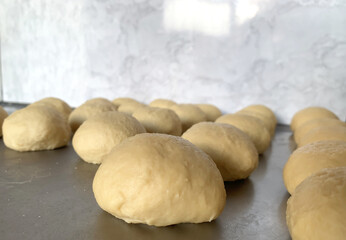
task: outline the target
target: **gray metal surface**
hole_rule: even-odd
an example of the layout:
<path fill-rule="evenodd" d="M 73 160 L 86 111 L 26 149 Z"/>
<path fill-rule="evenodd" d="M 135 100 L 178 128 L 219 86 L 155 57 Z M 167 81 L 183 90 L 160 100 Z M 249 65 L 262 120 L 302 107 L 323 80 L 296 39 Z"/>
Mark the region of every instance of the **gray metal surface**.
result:
<path fill-rule="evenodd" d="M 240 239 L 244 240 L 249 239 L 265 240 L 276 239 L 290 239 L 285 222 L 285 216 L 286 202 L 289 196 L 285 189 L 282 179 L 282 169 L 292 150 L 290 137 L 291 133 L 288 127 L 279 125 L 274 139 L 271 146 L 260 159 L 259 166 L 249 179 L 225 184 L 227 192 L 227 204 L 222 214 L 217 220 L 210 223 L 196 224 L 181 224 L 173 226 L 157 228 L 139 224 L 128 224 L 101 210 L 95 201 L 92 190 L 92 180 L 98 166 L 86 163 L 77 156 L 71 145 L 52 151 L 28 152 L 24 153 L 16 152 L 5 147 L 1 138 L 0 144 L 0 235 L 2 240 L 13 239 L 155 239 Z"/>

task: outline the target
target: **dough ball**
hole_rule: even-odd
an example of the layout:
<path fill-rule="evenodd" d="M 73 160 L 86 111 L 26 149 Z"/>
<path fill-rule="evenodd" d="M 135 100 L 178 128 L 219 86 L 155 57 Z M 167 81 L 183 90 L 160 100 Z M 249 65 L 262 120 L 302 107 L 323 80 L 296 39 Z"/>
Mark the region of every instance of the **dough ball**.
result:
<path fill-rule="evenodd" d="M 161 133 L 173 135 L 180 136 L 182 132 L 182 125 L 180 120 L 177 114 L 173 111 L 169 109 L 152 107 L 143 107 L 138 109 L 133 113 L 133 117 L 134 117 L 145 127 L 148 132 L 153 133 Z"/>
<path fill-rule="evenodd" d="M 244 179 L 248 177 L 258 165 L 258 153 L 253 143 L 249 137 L 239 129 L 228 124 L 206 122 L 202 122 L 194 125 L 185 132 L 182 137 L 201 149 L 209 155 L 213 159 L 221 173 L 224 181 L 232 181 L 240 179 Z"/>
<path fill-rule="evenodd" d="M 215 106 L 211 104 L 195 104 L 206 114 L 207 118 L 207 121 L 211 121 L 214 122 L 217 118 L 221 116 L 222 114 L 220 110 L 220 109 Z"/>
<path fill-rule="evenodd" d="M 308 107 L 297 112 L 292 118 L 290 128 L 291 126 L 292 131 L 294 131 L 301 125 L 308 121 L 313 120 L 311 119 L 326 118 L 331 118 L 338 119 L 338 117 L 332 112 L 325 108 L 321 107 Z"/>
<path fill-rule="evenodd" d="M 83 104 L 77 108 L 72 111 L 68 119 L 69 125 L 70 125 L 73 132 L 75 132 L 84 121 L 91 117 L 99 114 L 103 112 L 113 111 L 117 111 L 117 107 L 111 103 L 102 102 L 98 102 L 97 101 L 93 102 L 87 102 Z"/>
<path fill-rule="evenodd" d="M 164 108 L 168 108 L 172 107 L 172 106 L 177 104 L 177 103 L 171 100 L 165 99 L 156 99 L 149 103 L 149 106 L 154 107 Z"/>
<path fill-rule="evenodd" d="M 123 97 L 121 98 L 117 98 L 112 101 L 113 104 L 119 107 L 120 106 L 124 104 L 130 104 L 134 103 L 132 104 L 141 103 L 136 100 L 131 98 Z"/>
<path fill-rule="evenodd" d="M 255 112 L 265 116 L 270 119 L 271 119 L 271 122 L 275 125 L 277 124 L 277 120 L 275 115 L 273 111 L 269 108 L 264 105 L 256 104 L 258 105 L 250 105 L 242 109 L 242 110 L 246 111 Z"/>
<path fill-rule="evenodd" d="M 138 102 L 134 102 L 132 103 L 124 103 L 118 107 L 118 111 L 121 112 L 126 113 L 130 115 L 132 115 L 137 109 L 141 108 L 146 107 L 146 105 Z"/>
<path fill-rule="evenodd" d="M 259 154 L 263 153 L 269 146 L 271 141 L 270 139 L 270 135 L 268 131 L 265 127 L 260 119 L 251 116 L 236 114 L 227 114 L 220 117 L 216 120 L 216 122 L 221 123 L 226 123 L 232 125 L 236 127 L 248 135 L 256 147 L 257 150 Z"/>
<path fill-rule="evenodd" d="M 329 118 L 321 118 L 319 119 L 315 119 L 308 121 L 297 128 L 294 133 L 294 139 L 297 144 L 301 143 L 302 138 L 310 131 L 315 128 L 320 127 L 332 126 L 337 125 L 346 127 L 346 123 L 341 121 L 337 119 Z"/>
<path fill-rule="evenodd" d="M 114 148 L 106 157 L 96 173 L 93 183 L 93 190 L 97 202 L 102 209 L 117 217 L 129 223 L 143 223 L 156 226 L 164 226 L 189 222 L 194 223 L 209 222 L 218 217 L 225 206 L 226 195 L 223 181 L 221 175 L 215 164 L 209 156 L 189 142 L 179 137 L 163 134 L 157 134 L 143 133 L 130 138 Z"/>
<path fill-rule="evenodd" d="M 306 178 L 324 168 L 329 168 L 342 166 L 346 166 L 346 142 L 340 141 L 321 141 L 309 144 L 302 147 L 293 152 L 286 163 L 283 172 L 283 176 L 284 182 L 288 192 L 292 194 L 295 188 Z"/>
<path fill-rule="evenodd" d="M 42 105 L 46 105 L 53 108 L 59 112 L 63 115 L 65 119 L 68 119 L 69 114 L 72 112 L 72 108 L 64 101 L 58 98 L 51 97 L 47 97 L 40 100 L 29 105 L 29 106 Z"/>
<path fill-rule="evenodd" d="M 276 119 L 271 118 L 266 115 L 265 115 L 260 112 L 256 111 L 242 110 L 241 110 L 236 113 L 237 114 L 247 115 L 250 116 L 255 117 L 261 120 L 263 124 L 269 132 L 271 137 L 273 137 L 275 133 L 276 123 Z"/>
<path fill-rule="evenodd" d="M 324 240 L 328 239 L 337 240 L 344 240 L 346 235 L 346 167 L 324 169 L 305 180 L 299 185 L 293 194 L 289 199 L 287 203 L 286 220 L 292 239 L 297 240 L 305 240 L 309 239 L 316 240 Z"/>
<path fill-rule="evenodd" d="M 16 111 L 6 118 L 3 124 L 3 136 L 4 142 L 7 147 L 17 151 L 26 151 L 49 150 L 61 147 L 67 145 L 71 136 L 71 130 L 66 120 L 59 112 L 52 108 L 39 105 L 29 107 Z"/>
<path fill-rule="evenodd" d="M 176 104 L 178 105 L 173 105 L 171 108 L 179 117 L 182 123 L 182 132 L 184 132 L 193 125 L 200 122 L 207 121 L 207 115 L 198 107 L 192 104 Z"/>
<path fill-rule="evenodd" d="M 114 111 L 110 111 L 99 114 L 86 120 L 77 130 L 73 138 L 72 144 L 77 154 L 86 162 L 97 164 L 101 163 L 104 156 L 108 154 L 113 148 L 127 138 L 137 134 L 146 132 L 143 126 L 134 118 L 127 114 Z"/>
<path fill-rule="evenodd" d="M 2 135 L 2 127 L 4 119 L 8 116 L 8 114 L 0 105 L 0 138 Z"/>
<path fill-rule="evenodd" d="M 333 126 L 325 126 L 314 128 L 304 135 L 301 140 L 298 144 L 298 147 L 301 147 L 310 143 L 311 143 L 324 140 L 337 140 L 346 141 L 346 128 L 343 126 L 335 125 L 331 125 Z"/>

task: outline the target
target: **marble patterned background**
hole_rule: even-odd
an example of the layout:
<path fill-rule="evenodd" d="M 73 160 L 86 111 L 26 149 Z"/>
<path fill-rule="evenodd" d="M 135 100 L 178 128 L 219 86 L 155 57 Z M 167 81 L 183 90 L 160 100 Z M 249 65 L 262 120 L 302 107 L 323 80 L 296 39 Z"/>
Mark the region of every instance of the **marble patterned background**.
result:
<path fill-rule="evenodd" d="M 145 102 L 161 97 L 173 99 L 178 102 L 209 102 L 217 105 L 225 112 L 233 112 L 252 103 L 266 104 L 275 111 L 281 123 L 288 123 L 295 112 L 304 107 L 312 105 L 326 106 L 339 115 L 344 120 L 346 116 L 346 0 L 340 0 L 130 0 L 76 0 L 72 1 L 50 0 L 0 0 L 0 27 L 2 82 L 3 101 L 18 102 L 31 102 L 47 96 L 61 97 L 74 107 L 89 98 L 102 96 L 111 99 L 122 96 L 129 96 Z"/>

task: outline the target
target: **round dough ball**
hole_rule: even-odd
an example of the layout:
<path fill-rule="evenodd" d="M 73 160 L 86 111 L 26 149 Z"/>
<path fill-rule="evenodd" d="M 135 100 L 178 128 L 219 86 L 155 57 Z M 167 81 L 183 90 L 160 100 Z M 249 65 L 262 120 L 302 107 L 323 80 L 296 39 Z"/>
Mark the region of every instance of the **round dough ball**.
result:
<path fill-rule="evenodd" d="M 0 106 L 0 138 L 2 135 L 2 128 L 3 122 L 6 117 L 8 117 L 8 113 Z"/>
<path fill-rule="evenodd" d="M 256 168 L 258 164 L 258 153 L 252 141 L 244 132 L 233 126 L 228 124 L 206 122 L 202 122 L 194 125 L 183 134 L 182 137 L 201 149 L 209 155 L 214 161 L 219 169 L 224 181 L 232 181 L 247 178 Z"/>
<path fill-rule="evenodd" d="M 227 114 L 220 117 L 216 120 L 216 122 L 221 123 L 226 123 L 232 125 L 236 127 L 248 135 L 256 147 L 257 150 L 259 154 L 261 154 L 265 152 L 265 151 L 269 146 L 271 141 L 270 139 L 270 135 L 268 131 L 263 124 L 260 119 L 251 116 L 236 114 Z"/>
<path fill-rule="evenodd" d="M 311 143 L 324 140 L 337 140 L 346 141 L 346 128 L 343 126 L 336 125 L 332 125 L 330 126 L 326 126 L 318 127 L 314 128 L 304 135 L 297 145 L 299 148 L 310 143 Z"/>
<path fill-rule="evenodd" d="M 192 104 L 176 104 L 178 105 L 173 105 L 171 108 L 179 117 L 182 123 L 182 132 L 184 132 L 193 125 L 200 122 L 207 121 L 207 115 L 198 107 Z"/>
<path fill-rule="evenodd" d="M 149 103 L 149 106 L 154 107 L 164 108 L 168 108 L 172 107 L 172 106 L 177 104 L 177 103 L 171 100 L 165 99 L 156 99 Z"/>
<path fill-rule="evenodd" d="M 289 158 L 284 167 L 283 172 L 283 177 L 286 188 L 288 192 L 292 194 L 295 188 L 306 178 L 324 168 L 330 168 L 335 167 L 346 166 L 346 142 L 340 141 L 321 141 L 319 142 L 315 142 L 304 146 L 294 151 Z"/>
<path fill-rule="evenodd" d="M 26 151 L 49 150 L 61 147 L 67 145 L 71 136 L 71 130 L 66 120 L 58 111 L 50 107 L 47 107 L 40 105 L 29 107 L 16 111 L 6 118 L 3 124 L 3 136 L 4 142 L 7 147 L 17 151 Z"/>
<path fill-rule="evenodd" d="M 112 107 L 116 106 L 110 101 L 108 99 L 99 97 L 100 98 L 93 98 L 86 101 L 83 105 L 86 104 L 90 104 L 103 105 L 114 106 Z"/>
<path fill-rule="evenodd" d="M 293 194 L 287 201 L 286 220 L 292 239 L 297 240 L 305 240 L 309 239 L 318 240 L 324 240 L 328 239 L 339 240 L 344 240 L 346 235 L 346 167 L 341 167 L 337 168 L 331 168 L 322 170 L 302 182 L 297 188 Z"/>
<path fill-rule="evenodd" d="M 141 108 L 146 107 L 146 105 L 138 102 L 133 102 L 131 103 L 124 103 L 119 106 L 118 109 L 119 112 L 128 113 L 126 114 L 132 115 L 137 109 Z"/>
<path fill-rule="evenodd" d="M 141 103 L 136 100 L 131 98 L 124 97 L 122 98 L 117 98 L 112 101 L 112 103 L 118 107 L 124 104 L 132 104 Z"/>
<path fill-rule="evenodd" d="M 64 101 L 58 98 L 51 97 L 47 97 L 40 100 L 29 105 L 29 106 L 42 105 L 46 105 L 53 108 L 59 112 L 63 115 L 65 119 L 68 119 L 69 114 L 72 112 L 72 108 Z"/>
<path fill-rule="evenodd" d="M 302 138 L 311 130 L 315 128 L 320 127 L 332 126 L 337 125 L 346 127 L 346 123 L 341 121 L 337 119 L 329 118 L 321 118 L 319 119 L 315 119 L 308 121 L 297 128 L 294 133 L 294 139 L 297 144 L 301 143 Z"/>
<path fill-rule="evenodd" d="M 134 117 L 145 127 L 148 132 L 153 133 L 161 133 L 173 135 L 180 136 L 182 132 L 182 125 L 180 120 L 177 114 L 173 111 L 169 109 L 152 107 L 143 107 L 138 109 L 133 113 L 133 117 Z"/>
<path fill-rule="evenodd" d="M 72 143 L 75 151 L 84 161 L 95 164 L 101 163 L 104 156 L 108 154 L 113 148 L 127 138 L 137 134 L 146 132 L 143 126 L 134 118 L 127 114 L 114 111 L 101 113 L 88 119 L 79 127 L 74 136 Z"/>
<path fill-rule="evenodd" d="M 277 120 L 275 115 L 273 111 L 269 108 L 264 105 L 257 104 L 255 105 L 250 105 L 242 109 L 242 110 L 246 111 L 255 112 L 265 116 L 270 119 L 271 119 L 271 122 L 275 125 L 277 124 Z"/>
<path fill-rule="evenodd" d="M 189 222 L 194 223 L 209 222 L 218 217 L 225 206 L 226 195 L 223 181 L 221 175 L 215 164 L 209 156 L 189 142 L 179 137 L 163 134 L 153 134 L 145 133 L 129 138 L 112 150 L 110 154 L 106 156 L 103 162 L 97 171 L 93 183 L 93 190 L 97 202 L 102 209 L 117 217 L 129 223 L 143 223 L 156 226 L 164 226 Z"/>
<path fill-rule="evenodd" d="M 113 111 L 117 111 L 117 107 L 111 103 L 110 104 L 106 103 L 92 102 L 86 102 L 86 103 L 73 110 L 70 115 L 68 119 L 68 122 L 73 132 L 75 132 L 84 121 L 91 117 L 99 114 L 103 112 Z"/>
<path fill-rule="evenodd" d="M 276 123 L 276 119 L 271 118 L 266 115 L 265 115 L 260 112 L 245 110 L 241 110 L 235 113 L 238 114 L 246 115 L 250 116 L 255 117 L 261 120 L 263 124 L 267 129 L 269 132 L 271 137 L 273 137 L 275 133 Z"/>
<path fill-rule="evenodd" d="M 338 119 L 338 117 L 332 112 L 325 108 L 321 107 L 308 107 L 297 112 L 293 117 L 291 121 L 290 128 L 291 126 L 292 131 L 294 131 L 301 125 L 308 121 L 313 120 L 311 119 L 325 118 L 329 118 Z"/>
<path fill-rule="evenodd" d="M 216 119 L 222 115 L 220 109 L 215 106 L 211 104 L 196 104 L 206 115 L 207 117 L 207 121 L 212 121 L 212 122 L 216 120 Z"/>

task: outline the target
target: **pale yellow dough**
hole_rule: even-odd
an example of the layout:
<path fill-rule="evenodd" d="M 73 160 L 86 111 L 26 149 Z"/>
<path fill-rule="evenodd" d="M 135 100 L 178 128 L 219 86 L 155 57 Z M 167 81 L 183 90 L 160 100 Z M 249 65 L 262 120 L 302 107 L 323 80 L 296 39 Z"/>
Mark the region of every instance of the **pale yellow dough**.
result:
<path fill-rule="evenodd" d="M 141 103 L 136 100 L 131 98 L 125 97 L 120 97 L 122 98 L 117 98 L 112 101 L 112 103 L 118 107 L 119 107 L 124 104 L 132 104 Z"/>
<path fill-rule="evenodd" d="M 145 133 L 129 138 L 114 148 L 110 154 L 106 156 L 103 162 L 97 171 L 93 183 L 93 190 L 97 202 L 102 209 L 117 217 L 129 223 L 143 223 L 156 226 L 164 226 L 188 222 L 193 223 L 210 222 L 219 216 L 225 205 L 226 194 L 222 177 L 215 164 L 209 156 L 189 142 L 179 137 L 163 134 L 153 134 Z"/>
<path fill-rule="evenodd" d="M 86 120 L 78 129 L 74 135 L 72 143 L 75 151 L 86 162 L 97 164 L 101 163 L 104 156 L 108 154 L 113 148 L 127 138 L 137 134 L 146 132 L 143 126 L 134 118 L 127 114 L 114 111 L 110 111 L 99 114 Z"/>
<path fill-rule="evenodd" d="M 271 122 L 275 125 L 277 124 L 277 120 L 275 115 L 273 111 L 268 107 L 264 105 L 258 104 L 254 104 L 256 105 L 250 105 L 242 109 L 241 111 L 248 111 L 258 113 L 261 115 L 263 115 L 270 119 Z"/>
<path fill-rule="evenodd" d="M 322 141 L 309 144 L 302 147 L 293 152 L 286 163 L 283 172 L 283 178 L 287 191 L 292 194 L 295 188 L 306 178 L 324 168 L 330 168 L 335 167 L 346 166 L 346 142 L 340 141 Z"/>
<path fill-rule="evenodd" d="M 262 154 L 269 146 L 271 141 L 269 132 L 265 127 L 261 120 L 255 117 L 250 116 L 246 115 L 236 114 L 227 114 L 218 118 L 215 122 L 222 123 L 226 123 L 232 125 L 236 127 L 248 135 L 256 147 L 257 150 L 259 154 Z"/>
<path fill-rule="evenodd" d="M 58 98 L 52 97 L 48 97 L 40 100 L 29 105 L 29 106 L 42 105 L 46 105 L 53 108 L 59 112 L 63 115 L 65 119 L 68 119 L 69 115 L 72 111 L 72 108 L 64 101 Z"/>
<path fill-rule="evenodd" d="M 207 121 L 207 115 L 198 107 L 192 104 L 176 104 L 178 105 L 173 105 L 171 108 L 179 117 L 182 123 L 182 132 L 184 132 L 193 125 L 200 122 Z"/>
<path fill-rule="evenodd" d="M 111 106 L 109 105 L 115 105 L 112 102 L 105 98 L 97 97 L 99 98 L 93 98 L 88 100 L 83 104 L 97 104 L 97 105 L 99 104 Z"/>
<path fill-rule="evenodd" d="M 172 107 L 172 106 L 177 104 L 177 103 L 171 100 L 165 99 L 156 99 L 149 103 L 149 106 L 154 107 L 164 108 L 168 108 Z"/>
<path fill-rule="evenodd" d="M 7 147 L 17 151 L 26 151 L 49 150 L 61 147 L 67 145 L 71 136 L 71 130 L 65 118 L 56 110 L 50 107 L 39 105 L 29 107 L 16 111 L 6 118 L 3 124 L 3 136 L 4 142 Z"/>
<path fill-rule="evenodd" d="M 180 136 L 182 132 L 182 125 L 180 120 L 177 114 L 173 111 L 169 109 L 153 107 L 141 107 L 136 110 L 133 114 L 133 118 L 134 117 L 145 127 L 148 132 L 153 133 L 163 133 L 173 135 Z"/>
<path fill-rule="evenodd" d="M 207 118 L 207 121 L 211 121 L 214 122 L 217 118 L 221 116 L 222 114 L 220 110 L 220 109 L 215 106 L 211 104 L 195 104 L 206 114 Z"/>
<path fill-rule="evenodd" d="M 0 138 L 2 135 L 2 127 L 4 119 L 8 116 L 8 114 L 0 105 Z"/>
<path fill-rule="evenodd" d="M 299 147 L 301 147 L 310 143 L 316 142 L 324 140 L 337 140 L 346 141 L 346 127 L 338 125 L 328 125 L 330 126 L 325 126 L 317 127 L 312 129 L 304 135 L 297 145 Z"/>
<path fill-rule="evenodd" d="M 117 107 L 109 101 L 105 101 L 101 100 L 97 99 L 99 100 L 88 101 L 75 109 L 72 111 L 68 119 L 69 124 L 73 132 L 75 132 L 84 121 L 93 116 L 95 116 L 103 112 L 113 111 L 117 111 Z"/>
<path fill-rule="evenodd" d="M 258 111 L 242 110 L 239 111 L 235 113 L 238 114 L 246 115 L 250 116 L 255 117 L 261 120 L 263 124 L 267 129 L 269 132 L 271 137 L 273 137 L 275 133 L 276 123 L 276 119 L 271 118 L 264 114 Z"/>
<path fill-rule="evenodd" d="M 183 138 L 189 141 L 204 151 L 213 159 L 221 173 L 224 181 L 232 181 L 247 178 L 256 168 L 258 164 L 258 154 L 256 149 L 250 138 L 247 135 L 237 128 L 228 124 L 205 122 L 200 122 L 202 123 L 195 124 L 182 135 Z"/>
<path fill-rule="evenodd" d="M 119 112 L 128 113 L 126 114 L 132 115 L 137 109 L 141 108 L 146 107 L 146 105 L 138 102 L 130 102 L 128 103 L 124 103 L 119 106 L 118 109 Z"/>
<path fill-rule="evenodd" d="M 346 123 L 341 121 L 337 119 L 329 118 L 321 118 L 319 119 L 314 119 L 306 122 L 296 129 L 294 133 L 294 139 L 297 144 L 297 145 L 301 145 L 301 142 L 305 135 L 310 131 L 315 128 L 320 127 L 334 126 L 337 125 L 346 127 Z"/>
<path fill-rule="evenodd" d="M 292 131 L 294 131 L 300 126 L 306 122 L 314 119 L 323 118 L 329 118 L 338 119 L 338 118 L 334 113 L 327 109 L 322 107 L 307 107 L 297 112 L 293 117 L 291 121 L 290 128 L 291 126 Z"/>
<path fill-rule="evenodd" d="M 346 167 L 340 167 L 338 168 L 334 168 L 324 169 L 311 176 L 302 182 L 296 189 L 293 194 L 289 199 L 287 203 L 286 220 L 289 231 L 293 240 L 345 240 L 346 234 Z"/>

